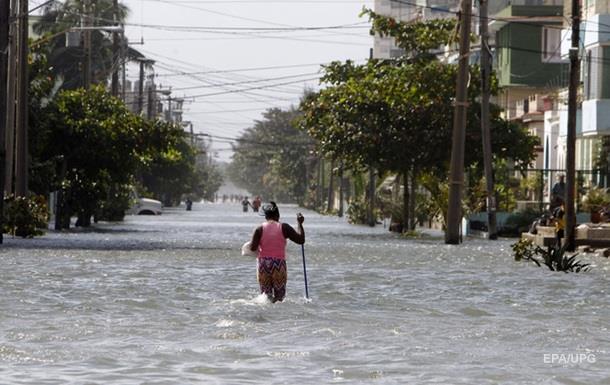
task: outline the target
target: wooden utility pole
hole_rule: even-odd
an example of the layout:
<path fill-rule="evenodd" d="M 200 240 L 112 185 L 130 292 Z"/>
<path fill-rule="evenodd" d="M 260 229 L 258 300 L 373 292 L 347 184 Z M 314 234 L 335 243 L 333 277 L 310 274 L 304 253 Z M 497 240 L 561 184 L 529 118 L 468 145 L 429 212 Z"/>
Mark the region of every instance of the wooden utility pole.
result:
<path fill-rule="evenodd" d="M 121 98 L 125 103 L 126 99 L 126 67 L 127 45 L 127 41 L 125 37 L 124 30 L 124 25 L 121 33 L 121 37 L 122 41 L 120 49 L 121 49 Z"/>
<path fill-rule="evenodd" d="M 119 41 L 119 31 L 113 31 L 113 50 L 112 48 L 113 55 L 112 66 L 111 89 L 111 94 L 117 98 L 119 94 L 119 76 L 118 72 L 121 59 Z M 118 27 L 119 26 L 118 19 L 118 0 L 113 0 L 113 11 L 114 25 Z"/>
<path fill-rule="evenodd" d="M 154 109 L 155 91 L 152 85 L 152 84 L 148 86 L 147 95 L 147 119 L 152 120 L 154 117 Z"/>
<path fill-rule="evenodd" d="M 0 0 L 0 192 L 2 195 L 2 199 L 0 199 L 0 229 L 3 228 L 4 223 L 3 219 L 4 207 L 5 171 L 6 149 L 7 112 L 8 73 L 9 31 L 10 0 Z M 0 231 L 0 244 L 3 244 L 3 231 Z"/>
<path fill-rule="evenodd" d="M 339 202 L 338 217 L 343 217 L 344 211 L 344 202 L 343 204 L 344 198 L 344 170 L 343 161 L 341 161 L 339 168 Z"/>
<path fill-rule="evenodd" d="M 489 45 L 488 14 L 488 0 L 480 0 L 480 23 L 481 53 L 481 87 L 482 91 L 481 100 L 481 127 L 482 133 L 484 169 L 486 184 L 487 199 L 488 239 L 493 240 L 497 239 L 496 216 L 496 205 L 492 159 L 489 106 L 491 90 L 490 89 L 491 61 L 491 54 Z"/>
<path fill-rule="evenodd" d="M 84 6 L 83 15 L 83 22 L 82 24 L 84 28 L 83 32 L 83 48 L 84 52 L 83 69 L 83 88 L 89 89 L 91 84 L 91 66 L 92 62 L 91 58 L 92 54 L 91 39 L 91 34 L 92 32 L 90 28 L 92 25 L 91 5 L 90 0 L 85 0 L 83 6 Z"/>
<path fill-rule="evenodd" d="M 461 240 L 460 233 L 460 226 L 462 218 L 461 202 L 464 179 L 464 160 L 465 138 L 465 130 L 467 114 L 467 87 L 469 71 L 469 60 L 472 0 L 462 0 L 462 6 L 460 14 L 460 52 L 455 105 L 450 171 L 449 200 L 447 219 L 447 230 L 445 236 L 445 243 L 450 244 L 459 244 Z"/>
<path fill-rule="evenodd" d="M 14 166 L 15 144 L 16 96 L 18 73 L 17 61 L 18 43 L 18 26 L 16 21 L 18 17 L 18 0 L 11 0 L 10 13 L 10 19 L 14 20 L 9 25 L 8 69 L 7 88 L 6 126 L 5 145 L 5 175 L 4 173 L 5 186 L 4 190 L 8 193 L 14 193 Z"/>
<path fill-rule="evenodd" d="M 144 98 L 144 85 L 145 75 L 144 73 L 145 61 L 144 59 L 140 59 L 139 66 L 140 64 L 139 70 L 139 74 L 138 95 L 138 105 L 137 114 L 142 114 L 143 110 Z"/>
<path fill-rule="evenodd" d="M 369 174 L 368 193 L 367 195 L 369 200 L 367 210 L 367 222 L 369 226 L 374 227 L 376 221 L 374 217 L 375 195 L 375 188 L 376 182 L 375 177 L 375 173 L 372 165 L 369 165 L 368 176 Z M 372 60 L 374 51 L 371 47 L 369 54 L 369 60 Z"/>
<path fill-rule="evenodd" d="M 19 30 L 18 70 L 17 72 L 18 80 L 16 120 L 15 169 L 15 195 L 23 197 L 28 194 L 28 106 L 28 91 L 29 87 L 28 68 L 28 34 L 29 30 L 28 5 L 28 0 L 19 0 L 19 16 L 18 20 Z"/>
<path fill-rule="evenodd" d="M 327 212 L 331 212 L 334 208 L 334 182 L 335 178 L 334 174 L 335 162 L 335 158 L 331 159 L 330 167 L 329 180 L 329 187 L 327 197 L 328 198 L 327 205 Z"/>
<path fill-rule="evenodd" d="M 570 62 L 570 72 L 568 96 L 567 148 L 566 151 L 566 185 L 565 224 L 566 250 L 571 251 L 575 249 L 574 235 L 576 222 L 574 205 L 576 181 L 575 176 L 575 156 L 577 101 L 580 73 L 579 49 L 580 21 L 581 17 L 580 0 L 572 0 L 572 13 L 571 18 L 572 22 L 571 45 L 569 54 Z"/>

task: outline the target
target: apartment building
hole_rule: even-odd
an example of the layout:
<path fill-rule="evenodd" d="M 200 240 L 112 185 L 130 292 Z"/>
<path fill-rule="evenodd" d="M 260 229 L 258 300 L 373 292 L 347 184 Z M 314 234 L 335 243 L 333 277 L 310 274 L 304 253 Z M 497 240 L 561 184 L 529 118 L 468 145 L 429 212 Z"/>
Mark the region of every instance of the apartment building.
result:
<path fill-rule="evenodd" d="M 460 0 L 375 0 L 374 9 L 376 13 L 394 18 L 397 20 L 405 22 L 421 20 L 427 20 L 439 18 L 455 17 L 455 12 L 459 8 Z M 400 57 L 404 52 L 394 44 L 394 39 L 387 37 L 375 36 L 374 40 L 373 57 L 386 59 Z"/>
<path fill-rule="evenodd" d="M 610 135 L 610 0 L 583 0 L 582 4 L 581 45 L 581 73 L 582 89 L 581 124 L 578 131 L 577 148 L 577 168 L 584 168 L 591 169 L 597 166 L 597 158 L 600 151 L 610 152 L 610 148 L 602 148 L 606 142 L 605 147 L 609 146 L 608 139 Z M 566 14 L 570 17 L 570 9 L 566 3 Z M 567 114 L 564 114 L 562 121 L 567 121 Z M 567 122 L 561 126 L 567 127 Z"/>

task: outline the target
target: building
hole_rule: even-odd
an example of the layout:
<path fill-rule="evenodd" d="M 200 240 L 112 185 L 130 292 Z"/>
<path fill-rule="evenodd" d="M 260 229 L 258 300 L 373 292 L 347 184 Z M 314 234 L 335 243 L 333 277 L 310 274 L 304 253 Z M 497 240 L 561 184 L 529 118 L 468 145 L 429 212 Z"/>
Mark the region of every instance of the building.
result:
<path fill-rule="evenodd" d="M 608 164 L 608 138 L 610 138 L 610 0 L 582 0 L 582 9 L 581 40 L 582 38 L 581 63 L 582 99 L 580 126 L 578 130 L 577 139 L 576 165 L 577 169 L 593 169 L 599 167 L 599 153 L 605 153 L 604 163 Z M 566 4 L 566 15 L 571 18 L 569 4 Z M 567 114 L 563 114 L 562 121 L 567 121 Z M 568 54 L 567 49 L 564 49 L 563 53 Z M 569 26 L 565 26 L 568 33 Z M 567 123 L 561 125 L 567 127 Z"/>
<path fill-rule="evenodd" d="M 391 17 L 402 22 L 430 20 L 431 19 L 451 17 L 455 16 L 455 12 L 459 7 L 460 0 L 412 0 L 406 1 L 384 0 L 375 0 L 374 8 L 375 12 L 382 15 Z M 374 38 L 373 57 L 385 59 L 401 57 L 404 51 L 396 46 L 393 39 L 388 37 L 383 37 L 376 35 Z"/>
<path fill-rule="evenodd" d="M 529 98 L 542 99 L 531 96 L 539 94 L 551 94 L 566 86 L 568 78 L 568 61 L 561 56 L 562 31 L 564 18 L 562 6 L 552 5 L 516 5 L 512 4 L 491 15 L 489 24 L 491 33 L 495 35 L 495 69 L 501 91 L 496 103 L 505 109 L 506 119 L 516 119 L 517 113 L 526 114 L 530 113 Z M 542 105 L 533 105 L 533 110 Z"/>

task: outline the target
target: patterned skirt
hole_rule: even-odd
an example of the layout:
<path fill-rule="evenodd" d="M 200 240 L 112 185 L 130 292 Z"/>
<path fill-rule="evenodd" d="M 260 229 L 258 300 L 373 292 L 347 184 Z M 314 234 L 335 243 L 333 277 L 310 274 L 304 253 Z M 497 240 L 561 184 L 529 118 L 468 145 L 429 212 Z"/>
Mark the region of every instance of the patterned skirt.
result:
<path fill-rule="evenodd" d="M 261 293 L 265 293 L 272 302 L 281 301 L 284 299 L 286 293 L 287 273 L 286 260 L 269 257 L 260 257 L 258 260 L 258 272 L 257 276 Z"/>

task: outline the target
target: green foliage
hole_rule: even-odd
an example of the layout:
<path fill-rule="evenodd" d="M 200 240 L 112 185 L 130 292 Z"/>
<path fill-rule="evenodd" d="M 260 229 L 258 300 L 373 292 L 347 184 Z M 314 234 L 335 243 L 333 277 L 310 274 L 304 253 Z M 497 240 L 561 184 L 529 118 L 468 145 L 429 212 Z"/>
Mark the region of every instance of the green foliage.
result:
<path fill-rule="evenodd" d="M 346 212 L 349 223 L 354 224 L 367 224 L 368 201 L 354 200 L 349 203 L 349 206 Z"/>
<path fill-rule="evenodd" d="M 533 257 L 536 253 L 536 248 L 532 241 L 528 239 L 521 238 L 515 243 L 511 245 L 511 247 L 514 253 L 514 257 L 515 261 L 519 261 L 524 260 L 538 262 Z"/>
<path fill-rule="evenodd" d="M 610 205 L 610 196 L 609 189 L 596 186 L 593 186 L 588 189 L 587 193 L 583 196 L 582 201 L 582 209 L 586 211 L 593 212 L 599 211 L 601 209 Z"/>
<path fill-rule="evenodd" d="M 121 101 L 112 97 L 101 87 L 94 87 L 89 90 L 62 91 L 40 111 L 40 117 L 33 121 L 30 129 L 33 182 L 32 188 L 36 193 L 45 194 L 53 190 L 62 189 L 64 200 L 61 205 L 66 211 L 65 215 L 77 214 L 81 217 L 88 218 L 100 208 L 104 200 L 113 198 L 111 192 L 117 186 L 130 184 L 144 153 L 149 150 L 142 138 L 142 120 L 129 112 Z M 89 225 L 86 220 L 83 225 Z"/>
<path fill-rule="evenodd" d="M 43 7 L 41 18 L 36 21 L 33 26 L 35 32 L 43 37 L 33 43 L 33 47 L 43 46 L 48 47 L 50 67 L 55 78 L 60 81 L 62 89 L 75 89 L 83 86 L 83 79 L 81 62 L 84 55 L 83 46 L 71 47 L 66 46 L 66 36 L 64 32 L 70 28 L 81 26 L 84 10 L 82 0 L 51 1 Z M 92 67 L 91 71 L 93 84 L 104 84 L 117 64 L 112 49 L 112 38 L 108 33 L 100 30 L 91 31 L 92 46 L 96 48 L 92 50 Z M 90 11 L 94 24 L 110 25 L 114 19 L 114 14 L 112 0 L 98 0 L 89 2 L 93 5 Z M 118 22 L 125 22 L 129 9 L 119 2 L 118 13 Z M 132 57 L 136 56 L 136 52 L 130 48 L 127 53 Z M 127 46 L 127 41 L 121 42 Z"/>
<path fill-rule="evenodd" d="M 125 208 L 131 206 L 132 203 L 130 194 L 132 189 L 132 185 L 114 185 L 109 189 L 107 197 L 99 203 L 99 206 L 95 208 L 95 218 L 97 222 L 99 220 L 104 221 L 123 221 L 125 214 Z"/>
<path fill-rule="evenodd" d="M 431 173 L 425 173 L 420 178 L 420 185 L 429 192 L 427 198 L 420 202 L 419 211 L 426 213 L 428 218 L 438 218 L 442 219 L 443 229 L 446 229 L 447 225 L 447 216 L 449 197 L 449 185 L 447 181 Z"/>
<path fill-rule="evenodd" d="M 192 199 L 211 198 L 222 182 L 221 176 L 207 157 L 208 150 L 203 142 L 190 143 L 179 126 L 165 121 L 156 120 L 145 122 L 145 135 L 148 140 L 147 146 L 148 151 L 139 172 L 144 188 L 156 199 L 160 200 L 167 206 L 177 205 L 184 196 L 188 195 Z"/>
<path fill-rule="evenodd" d="M 424 22 L 411 22 L 407 23 L 398 21 L 396 19 L 378 14 L 371 10 L 364 7 L 361 15 L 368 15 L 370 21 L 372 22 L 371 35 L 377 34 L 394 38 L 396 45 L 405 50 L 406 54 L 416 53 L 420 54 L 457 41 L 457 25 L 456 20 L 446 18 L 431 20 Z"/>
<path fill-rule="evenodd" d="M 431 173 L 442 179 L 447 175 L 452 140 L 455 88 L 457 71 L 455 66 L 440 63 L 429 51 L 453 40 L 455 21 L 439 20 L 420 23 L 404 23 L 364 10 L 373 22 L 372 32 L 393 37 L 405 51 L 405 57 L 392 61 L 369 60 L 365 65 L 356 65 L 350 61 L 343 63 L 335 62 L 325 66 L 322 81 L 329 86 L 309 96 L 300 103 L 304 114 L 299 125 L 317 142 L 319 152 L 343 161 L 348 169 L 374 168 L 381 173 L 389 171 L 401 174 L 406 172 Z M 493 105 L 490 112 L 492 132 L 492 151 L 497 159 L 512 159 L 517 168 L 527 166 L 534 157 L 534 147 L 539 141 L 523 128 L 501 118 L 499 108 Z M 472 66 L 468 94 L 469 109 L 467 119 L 465 165 L 483 167 L 478 98 L 480 94 L 479 68 Z M 474 198 L 468 206 L 474 207 L 480 203 Z M 437 200 L 436 208 L 443 206 Z"/>
<path fill-rule="evenodd" d="M 294 122 L 299 115 L 298 111 L 292 108 L 286 111 L 275 108 L 265 111 L 262 119 L 246 130 L 234 147 L 234 156 L 228 171 L 231 178 L 237 185 L 256 195 L 260 195 L 267 200 L 272 199 L 284 202 L 304 202 L 306 198 L 306 171 L 311 158 L 312 141 L 307 135 L 297 129 Z"/>
<path fill-rule="evenodd" d="M 539 267 L 543 265 L 547 266 L 551 271 L 574 272 L 585 272 L 589 270 L 591 264 L 583 263 L 576 259 L 578 253 L 571 256 L 566 255 L 565 246 L 559 247 L 554 247 L 546 250 L 534 244 L 531 240 L 525 239 L 521 239 L 510 247 L 513 249 L 515 261 L 521 261 L 519 260 L 531 261 Z"/>
<path fill-rule="evenodd" d="M 9 233 L 15 236 L 19 236 L 25 238 L 31 238 L 35 236 L 43 234 L 48 225 L 48 210 L 46 201 L 43 196 L 17 197 L 13 195 L 9 195 L 4 198 L 5 211 L 3 224 L 4 224 L 3 232 Z"/>

